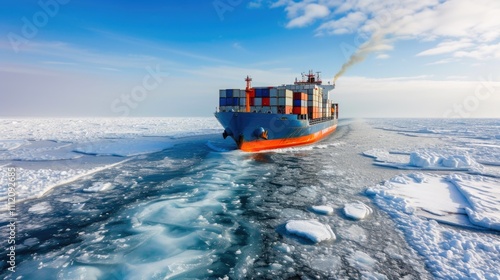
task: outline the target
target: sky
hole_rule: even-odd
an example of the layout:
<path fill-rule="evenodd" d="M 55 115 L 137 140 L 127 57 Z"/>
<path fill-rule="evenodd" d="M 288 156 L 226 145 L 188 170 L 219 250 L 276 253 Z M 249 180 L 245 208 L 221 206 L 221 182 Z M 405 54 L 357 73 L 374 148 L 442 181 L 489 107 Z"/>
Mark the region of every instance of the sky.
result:
<path fill-rule="evenodd" d="M 218 105 L 218 90 L 225 88 L 244 88 L 246 75 L 253 77 L 253 86 L 273 86 L 290 83 L 303 72 L 320 70 L 324 81 L 332 81 L 337 74 L 336 88 L 331 98 L 340 104 L 340 117 L 500 118 L 500 0 L 388 0 L 384 1 L 332 0 L 254 0 L 162 1 L 25 0 L 3 1 L 0 16 L 0 117 L 128 117 L 211 116 Z"/>

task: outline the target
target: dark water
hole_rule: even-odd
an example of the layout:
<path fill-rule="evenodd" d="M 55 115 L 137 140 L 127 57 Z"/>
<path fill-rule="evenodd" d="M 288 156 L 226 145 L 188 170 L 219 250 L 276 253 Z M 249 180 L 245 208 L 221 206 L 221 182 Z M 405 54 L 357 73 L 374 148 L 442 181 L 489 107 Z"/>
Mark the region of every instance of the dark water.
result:
<path fill-rule="evenodd" d="M 261 153 L 224 152 L 214 151 L 213 146 L 231 150 L 235 145 L 217 135 L 183 139 L 173 148 L 157 153 L 135 157 L 124 163 L 54 189 L 43 197 L 18 204 L 17 261 L 17 272 L 13 274 L 7 271 L 8 264 L 2 259 L 3 278 L 42 279 L 214 279 L 227 277 L 234 279 L 356 279 L 364 277 L 377 279 L 424 279 L 431 278 L 419 256 L 408 246 L 390 218 L 376 208 L 364 194 L 366 188 L 400 173 L 400 171 L 373 166 L 371 159 L 362 156 L 361 152 L 377 147 L 394 147 L 407 145 L 408 137 L 374 129 L 362 122 L 343 121 L 334 135 L 312 146 Z M 287 233 L 283 225 L 290 219 L 314 219 L 331 226 L 338 239 L 315 244 Z M 341 212 L 345 203 L 361 201 L 375 210 L 371 216 L 361 221 L 350 220 Z M 329 216 L 314 214 L 309 208 L 315 205 L 331 205 L 336 212 Z M 8 222 L 0 222 L 0 237 L 6 240 Z M 411 145 L 428 145 L 437 139 L 417 140 Z"/>

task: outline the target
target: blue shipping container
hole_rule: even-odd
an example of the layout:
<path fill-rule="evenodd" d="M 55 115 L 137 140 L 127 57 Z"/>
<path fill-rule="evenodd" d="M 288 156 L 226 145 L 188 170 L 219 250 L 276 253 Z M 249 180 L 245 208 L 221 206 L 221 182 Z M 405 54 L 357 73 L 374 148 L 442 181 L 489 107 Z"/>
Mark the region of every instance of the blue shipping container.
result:
<path fill-rule="evenodd" d="M 268 88 L 264 88 L 263 90 L 262 88 L 262 97 L 270 97 L 270 90 Z"/>
<path fill-rule="evenodd" d="M 227 98 L 221 97 L 220 99 L 219 106 L 227 106 L 226 99 Z"/>
<path fill-rule="evenodd" d="M 255 97 L 262 97 L 262 89 L 260 88 L 256 88 L 255 91 Z"/>
<path fill-rule="evenodd" d="M 239 98 L 238 97 L 234 97 L 233 100 L 233 106 L 239 106 Z"/>
<path fill-rule="evenodd" d="M 302 100 L 293 100 L 293 106 L 296 107 L 303 107 L 302 102 Z"/>
<path fill-rule="evenodd" d="M 226 89 L 226 97 L 228 98 L 232 98 L 233 96 L 233 90 L 231 89 Z M 233 105 L 229 105 L 227 106 L 231 106 Z"/>

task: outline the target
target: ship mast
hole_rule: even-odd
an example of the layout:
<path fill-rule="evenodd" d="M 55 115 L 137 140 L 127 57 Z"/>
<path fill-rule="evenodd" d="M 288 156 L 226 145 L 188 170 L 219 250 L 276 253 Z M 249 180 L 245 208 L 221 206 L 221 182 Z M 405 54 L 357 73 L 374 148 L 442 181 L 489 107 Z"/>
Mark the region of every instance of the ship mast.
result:
<path fill-rule="evenodd" d="M 254 90 L 251 86 L 252 78 L 250 78 L 247 74 L 246 80 L 245 78 L 246 84 L 246 91 L 245 89 L 246 95 L 246 112 L 250 112 L 250 97 L 252 93 Z"/>
<path fill-rule="evenodd" d="M 294 84 L 297 85 L 303 85 L 312 84 L 321 85 L 322 83 L 322 81 L 320 77 L 320 72 L 316 72 L 316 76 L 313 71 L 314 70 L 310 70 L 308 74 L 302 73 L 302 80 L 300 81 L 295 80 Z"/>

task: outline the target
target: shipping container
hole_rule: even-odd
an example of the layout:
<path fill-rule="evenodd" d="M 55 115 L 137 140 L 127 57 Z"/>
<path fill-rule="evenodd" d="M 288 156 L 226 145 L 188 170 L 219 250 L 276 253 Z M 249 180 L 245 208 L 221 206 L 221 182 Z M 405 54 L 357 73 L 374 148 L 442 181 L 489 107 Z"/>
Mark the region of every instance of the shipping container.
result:
<path fill-rule="evenodd" d="M 255 97 L 254 100 L 254 105 L 257 106 L 262 106 L 262 98 L 260 97 Z"/>
<path fill-rule="evenodd" d="M 233 90 L 231 89 L 226 89 L 226 97 L 228 98 L 232 98 L 233 96 Z"/>
<path fill-rule="evenodd" d="M 274 88 L 270 89 L 270 97 L 273 98 L 277 98 L 278 96 L 278 89 Z"/>
<path fill-rule="evenodd" d="M 293 100 L 293 106 L 296 107 L 307 107 L 307 101 L 303 100 Z"/>
<path fill-rule="evenodd" d="M 255 97 L 262 97 L 262 89 L 260 88 L 255 88 Z"/>
<path fill-rule="evenodd" d="M 307 107 L 293 107 L 293 114 L 307 114 Z"/>
<path fill-rule="evenodd" d="M 293 106 L 284 106 L 285 114 L 292 114 L 293 112 L 292 113 L 293 109 Z"/>
<path fill-rule="evenodd" d="M 246 106 L 246 98 L 240 98 L 240 100 L 239 105 L 242 106 Z"/>
<path fill-rule="evenodd" d="M 262 106 L 270 106 L 270 97 L 263 97 L 262 100 Z"/>
<path fill-rule="evenodd" d="M 268 88 L 263 88 L 262 91 L 262 97 L 270 97 L 270 89 Z"/>
<path fill-rule="evenodd" d="M 278 106 L 293 106 L 293 99 L 291 98 L 278 98 Z"/>
<path fill-rule="evenodd" d="M 224 98 L 226 98 L 226 90 L 221 90 L 223 89 L 219 90 L 219 97 Z"/>
<path fill-rule="evenodd" d="M 219 105 L 220 107 L 225 106 L 226 106 L 226 98 L 224 97 L 220 97 Z"/>
<path fill-rule="evenodd" d="M 278 106 L 278 98 L 276 97 L 270 97 L 270 105 L 273 106 Z"/>

